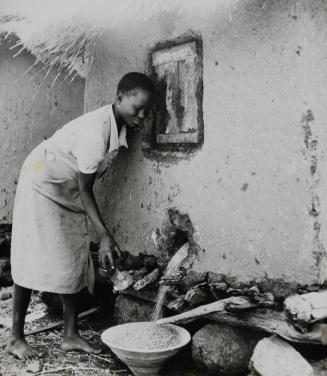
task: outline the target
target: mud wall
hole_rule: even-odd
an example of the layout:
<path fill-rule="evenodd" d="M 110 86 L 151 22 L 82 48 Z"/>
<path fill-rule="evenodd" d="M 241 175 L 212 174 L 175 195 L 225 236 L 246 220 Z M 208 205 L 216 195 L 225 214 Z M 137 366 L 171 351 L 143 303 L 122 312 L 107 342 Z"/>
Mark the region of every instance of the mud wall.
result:
<path fill-rule="evenodd" d="M 12 211 L 16 186 L 21 166 L 25 158 L 32 149 L 45 138 L 51 136 L 54 132 L 68 121 L 83 113 L 85 80 L 76 79 L 70 84 L 62 82 L 63 77 L 59 77 L 55 85 L 51 88 L 56 72 L 50 73 L 44 81 L 45 71 L 38 73 L 43 66 L 38 65 L 27 74 L 23 75 L 34 62 L 34 57 L 26 52 L 14 58 L 13 57 L 17 49 L 10 50 L 14 40 L 6 42 L 0 41 L 0 137 L 1 142 L 0 155 L 1 164 L 0 177 L 0 223 L 10 223 L 12 218 Z"/>
<path fill-rule="evenodd" d="M 141 134 L 129 135 L 129 150 L 121 152 L 112 169 L 96 187 L 102 213 L 121 247 L 133 252 L 158 252 L 153 239 L 162 232 L 166 222 L 168 208 L 175 207 L 188 214 L 196 231 L 195 238 L 202 249 L 196 269 L 219 272 L 242 278 L 281 278 L 302 283 L 322 282 L 326 279 L 327 209 L 327 167 L 326 163 L 327 141 L 326 123 L 327 71 L 326 58 L 327 8 L 323 1 L 266 1 L 246 0 L 233 5 L 226 1 L 209 15 L 202 15 L 195 20 L 174 12 L 164 14 L 119 33 L 108 30 L 99 38 L 95 53 L 95 59 L 86 84 L 85 112 L 114 100 L 118 78 L 128 71 L 147 71 L 148 52 L 155 44 L 194 32 L 201 35 L 203 42 L 203 101 L 204 143 L 199 150 L 181 155 L 172 152 L 165 156 L 155 153 L 144 155 L 141 149 Z"/>

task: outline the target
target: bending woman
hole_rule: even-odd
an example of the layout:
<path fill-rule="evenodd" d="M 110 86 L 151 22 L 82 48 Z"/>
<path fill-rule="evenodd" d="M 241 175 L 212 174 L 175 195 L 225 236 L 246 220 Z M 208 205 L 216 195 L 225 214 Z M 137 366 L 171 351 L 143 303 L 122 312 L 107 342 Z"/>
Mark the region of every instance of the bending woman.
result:
<path fill-rule="evenodd" d="M 94 272 L 87 239 L 87 217 L 90 219 L 100 238 L 99 261 L 102 268 L 114 268 L 113 253 L 121 253 L 118 246 L 101 217 L 93 191 L 95 179 L 105 172 L 109 162 L 117 153 L 121 145 L 127 147 L 126 132 L 141 127 L 152 106 L 154 98 L 154 88 L 150 78 L 140 73 L 133 72 L 125 75 L 119 82 L 115 102 L 83 115 L 65 125 L 50 138 L 39 145 L 28 155 L 22 167 L 17 188 L 14 207 L 11 255 L 12 276 L 14 281 L 13 314 L 12 335 L 8 345 L 8 351 L 19 358 L 32 358 L 37 356 L 36 351 L 26 343 L 24 335 L 24 322 L 32 290 L 44 291 L 61 294 L 63 305 L 64 329 L 62 350 L 80 350 L 93 353 L 98 351 L 79 336 L 77 324 L 77 293 L 88 286 L 91 291 L 94 280 Z"/>

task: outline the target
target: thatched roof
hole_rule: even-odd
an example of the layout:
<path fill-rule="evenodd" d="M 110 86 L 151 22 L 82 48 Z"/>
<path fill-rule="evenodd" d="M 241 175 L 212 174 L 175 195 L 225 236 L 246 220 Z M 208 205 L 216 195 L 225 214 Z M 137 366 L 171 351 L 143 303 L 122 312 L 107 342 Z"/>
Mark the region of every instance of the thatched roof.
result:
<path fill-rule="evenodd" d="M 69 78 L 77 74 L 85 78 L 92 63 L 92 46 L 98 33 L 109 25 L 112 31 L 126 27 L 143 21 L 163 12 L 180 12 L 185 17 L 198 17 L 207 12 L 211 13 L 220 5 L 224 4 L 235 5 L 240 0 L 121 0 L 117 1 L 109 0 L 94 0 L 90 1 L 82 0 L 2 0 L 0 12 L 0 33 L 4 32 L 8 35 L 13 34 L 17 35 L 19 39 L 13 49 L 16 56 L 26 48 L 37 57 L 35 64 L 42 62 L 46 75 L 53 70 L 60 72 L 64 71 Z"/>
<path fill-rule="evenodd" d="M 45 73 L 46 78 L 51 71 L 56 71 L 58 76 L 62 71 L 71 81 L 77 75 L 85 78 L 92 61 L 92 44 L 96 36 L 99 31 L 99 27 L 94 27 L 80 20 L 76 20 L 72 19 L 70 23 L 64 20 L 58 22 L 41 25 L 26 18 L 16 16 L 12 17 L 7 16 L 5 17 L 0 17 L 0 30 L 3 36 L 2 41 L 6 40 L 13 35 L 17 37 L 16 43 L 10 47 L 13 51 L 13 57 L 18 56 L 23 50 L 27 50 L 33 54 L 36 58 L 35 62 L 29 69 L 37 66 L 41 61 L 42 65 L 42 69 Z"/>

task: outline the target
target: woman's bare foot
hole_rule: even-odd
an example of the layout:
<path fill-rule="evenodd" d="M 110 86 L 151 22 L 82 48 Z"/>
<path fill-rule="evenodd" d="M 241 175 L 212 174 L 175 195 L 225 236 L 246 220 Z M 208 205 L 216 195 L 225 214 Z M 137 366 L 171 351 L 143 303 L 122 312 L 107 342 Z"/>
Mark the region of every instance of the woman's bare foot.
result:
<path fill-rule="evenodd" d="M 64 337 L 62 345 L 61 344 L 61 349 L 65 351 L 83 351 L 88 353 L 97 354 L 98 354 L 102 351 L 99 349 L 97 349 L 90 344 L 82 338 L 77 334 L 76 335 L 68 337 Z"/>
<path fill-rule="evenodd" d="M 11 339 L 7 346 L 7 350 L 9 353 L 22 360 L 34 359 L 39 357 L 39 353 L 28 344 L 26 343 L 25 339 L 21 338 L 22 339 L 18 339 L 14 338 L 16 339 Z"/>

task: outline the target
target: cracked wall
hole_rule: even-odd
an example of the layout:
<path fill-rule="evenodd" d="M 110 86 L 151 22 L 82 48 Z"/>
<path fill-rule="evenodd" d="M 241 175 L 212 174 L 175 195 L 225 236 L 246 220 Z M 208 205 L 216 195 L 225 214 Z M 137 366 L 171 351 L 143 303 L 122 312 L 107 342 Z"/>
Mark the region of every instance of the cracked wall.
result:
<path fill-rule="evenodd" d="M 313 254 L 316 260 L 316 266 L 319 271 L 319 282 L 321 283 L 325 282 L 326 278 L 325 266 L 327 254 L 323 240 L 320 233 L 322 224 L 320 216 L 321 210 L 320 198 L 318 189 L 320 185 L 320 175 L 319 150 L 318 135 L 314 125 L 315 118 L 310 108 L 303 116 L 301 122 L 304 133 L 304 140 L 305 148 L 303 154 L 309 165 L 311 178 L 308 181 L 311 192 L 311 202 L 309 205 L 309 215 L 312 216 L 313 228 Z"/>
<path fill-rule="evenodd" d="M 200 271 L 211 271 L 243 279 L 256 278 L 267 280 L 297 281 L 302 284 L 325 281 L 327 272 L 325 249 L 327 242 L 327 134 L 326 130 L 327 108 L 325 101 L 327 94 L 327 49 L 321 47 L 326 44 L 327 20 L 327 9 L 324 1 L 263 1 L 248 0 L 237 3 L 236 8 L 225 1 L 211 14 L 191 20 L 174 13 L 162 14 L 159 19 L 146 21 L 141 25 L 135 25 L 132 38 L 129 30 L 113 33 L 108 30 L 97 42 L 94 63 L 86 84 L 85 111 L 114 100 L 117 80 L 128 71 L 146 71 L 149 51 L 158 43 L 176 38 L 191 29 L 203 37 L 203 101 L 204 143 L 198 151 L 187 153 L 142 153 L 140 135 L 132 135 L 129 139 L 130 148 L 119 156 L 112 169 L 96 187 L 103 214 L 121 247 L 134 252 L 158 252 L 152 238 L 153 231 L 164 229 L 168 209 L 174 207 L 187 214 L 196 230 L 197 243 L 201 249 L 196 269 Z"/>

